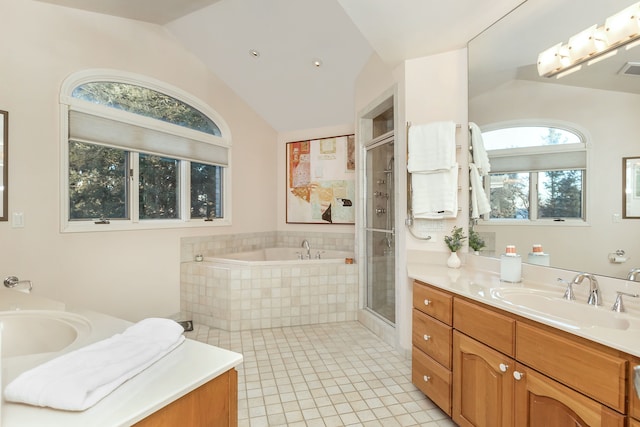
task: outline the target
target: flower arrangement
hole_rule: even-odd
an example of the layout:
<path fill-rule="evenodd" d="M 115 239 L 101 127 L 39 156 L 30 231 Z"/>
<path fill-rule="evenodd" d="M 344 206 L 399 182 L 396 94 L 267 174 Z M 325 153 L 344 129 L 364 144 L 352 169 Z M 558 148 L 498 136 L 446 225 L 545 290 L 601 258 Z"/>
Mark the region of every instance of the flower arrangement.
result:
<path fill-rule="evenodd" d="M 479 233 L 472 229 L 470 229 L 469 232 L 469 246 L 476 252 L 478 252 L 485 247 L 485 241 L 480 237 Z"/>
<path fill-rule="evenodd" d="M 462 227 L 454 226 L 452 230 L 452 235 L 444 237 L 444 241 L 451 252 L 457 252 L 462 246 L 464 241 L 467 237 L 464 235 Z"/>

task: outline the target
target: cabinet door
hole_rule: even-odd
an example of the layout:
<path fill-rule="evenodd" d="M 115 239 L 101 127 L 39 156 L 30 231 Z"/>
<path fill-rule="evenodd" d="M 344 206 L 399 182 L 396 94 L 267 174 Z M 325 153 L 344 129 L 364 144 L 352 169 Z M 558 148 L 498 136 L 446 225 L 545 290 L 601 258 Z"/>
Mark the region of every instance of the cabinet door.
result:
<path fill-rule="evenodd" d="M 510 427 L 514 425 L 513 417 L 514 380 L 511 374 L 515 365 L 514 360 L 493 349 L 457 331 L 453 331 L 453 408 L 452 415 L 455 422 L 462 427 L 472 426 L 477 427 Z"/>
<path fill-rule="evenodd" d="M 567 426 L 584 427 L 623 427 L 625 417 L 611 409 L 521 364 L 517 364 L 516 369 L 517 375 L 520 379 L 515 381 L 515 425 L 525 427 L 563 427 Z"/>

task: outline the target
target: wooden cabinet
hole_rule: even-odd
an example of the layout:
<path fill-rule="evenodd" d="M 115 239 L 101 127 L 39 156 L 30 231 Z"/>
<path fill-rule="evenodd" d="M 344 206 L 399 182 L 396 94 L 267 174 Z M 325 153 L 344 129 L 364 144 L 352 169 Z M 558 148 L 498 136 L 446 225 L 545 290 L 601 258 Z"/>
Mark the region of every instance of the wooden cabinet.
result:
<path fill-rule="evenodd" d="M 238 423 L 237 394 L 237 373 L 236 369 L 231 369 L 182 397 L 164 407 L 137 423 L 135 427 L 162 427 L 185 426 L 232 427 L 236 427 Z"/>
<path fill-rule="evenodd" d="M 624 427 L 625 421 L 625 416 L 590 398 L 543 375 L 535 370 L 518 363 L 515 368 L 519 380 L 515 381 L 515 425 L 526 427 L 563 427 L 567 426 L 584 427 Z"/>
<path fill-rule="evenodd" d="M 605 346 L 489 306 L 455 295 L 416 281 L 414 285 L 413 336 L 413 382 L 461 426 L 489 426 L 558 427 L 563 426 L 640 427 L 640 401 L 633 386 L 634 366 L 640 366 L 640 360 Z"/>
<path fill-rule="evenodd" d="M 495 350 L 455 330 L 453 336 L 453 401 L 452 418 L 461 427 L 473 426 L 480 427 L 508 427 L 513 426 L 513 412 L 514 380 L 511 374 L 515 364 L 514 360 Z"/>
<path fill-rule="evenodd" d="M 452 295 L 420 282 L 414 281 L 413 298 L 412 364 L 412 381 L 418 388 L 447 414 L 451 416 L 451 387 L 452 375 L 451 371 L 452 355 Z"/>

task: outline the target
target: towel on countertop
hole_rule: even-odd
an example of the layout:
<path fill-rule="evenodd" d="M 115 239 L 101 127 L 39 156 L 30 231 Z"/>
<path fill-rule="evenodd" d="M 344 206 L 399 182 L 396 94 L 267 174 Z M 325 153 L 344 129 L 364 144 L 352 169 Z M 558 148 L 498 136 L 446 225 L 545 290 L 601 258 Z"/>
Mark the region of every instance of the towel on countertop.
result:
<path fill-rule="evenodd" d="M 491 211 L 490 203 L 482 183 L 482 179 L 474 163 L 469 163 L 470 171 L 471 194 L 470 198 L 472 210 L 471 217 L 473 219 L 480 218 L 481 215 L 488 213 Z"/>
<path fill-rule="evenodd" d="M 458 205 L 457 197 L 458 193 L 458 166 L 456 162 L 453 167 L 445 171 L 429 173 L 414 173 L 411 175 L 412 197 L 412 208 L 414 218 L 432 219 L 453 218 L 457 217 Z"/>
<path fill-rule="evenodd" d="M 482 132 L 476 123 L 470 122 L 469 125 L 472 153 L 472 161 L 475 165 L 480 176 L 485 176 L 489 174 L 490 170 L 490 162 L 487 154 L 485 148 L 482 136 Z"/>
<path fill-rule="evenodd" d="M 169 353 L 184 341 L 183 327 L 173 320 L 156 318 L 148 318 L 133 325 L 121 333 L 56 358 L 23 373 L 8 385 L 5 390 L 5 398 L 9 401 L 73 411 L 82 411 L 92 406 L 129 379 L 133 377 Z"/>
<path fill-rule="evenodd" d="M 408 143 L 408 155 L 407 168 L 409 173 L 424 172 L 430 172 L 440 170 L 449 170 L 456 162 L 456 151 L 455 136 L 456 124 L 453 122 L 437 122 L 429 124 L 412 126 L 409 128 Z"/>

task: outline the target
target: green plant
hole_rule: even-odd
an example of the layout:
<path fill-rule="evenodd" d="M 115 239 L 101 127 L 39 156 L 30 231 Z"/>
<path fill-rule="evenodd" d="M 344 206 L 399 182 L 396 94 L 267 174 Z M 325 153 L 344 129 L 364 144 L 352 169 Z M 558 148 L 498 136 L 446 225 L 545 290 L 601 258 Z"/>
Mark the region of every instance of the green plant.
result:
<path fill-rule="evenodd" d="M 454 226 L 452 230 L 452 235 L 444 237 L 444 241 L 451 252 L 457 252 L 462 246 L 464 241 L 467 237 L 464 235 L 462 227 Z"/>
<path fill-rule="evenodd" d="M 470 229 L 469 232 L 469 246 L 475 251 L 479 251 L 483 248 L 485 247 L 485 241 L 480 237 L 479 233 L 472 229 Z"/>

